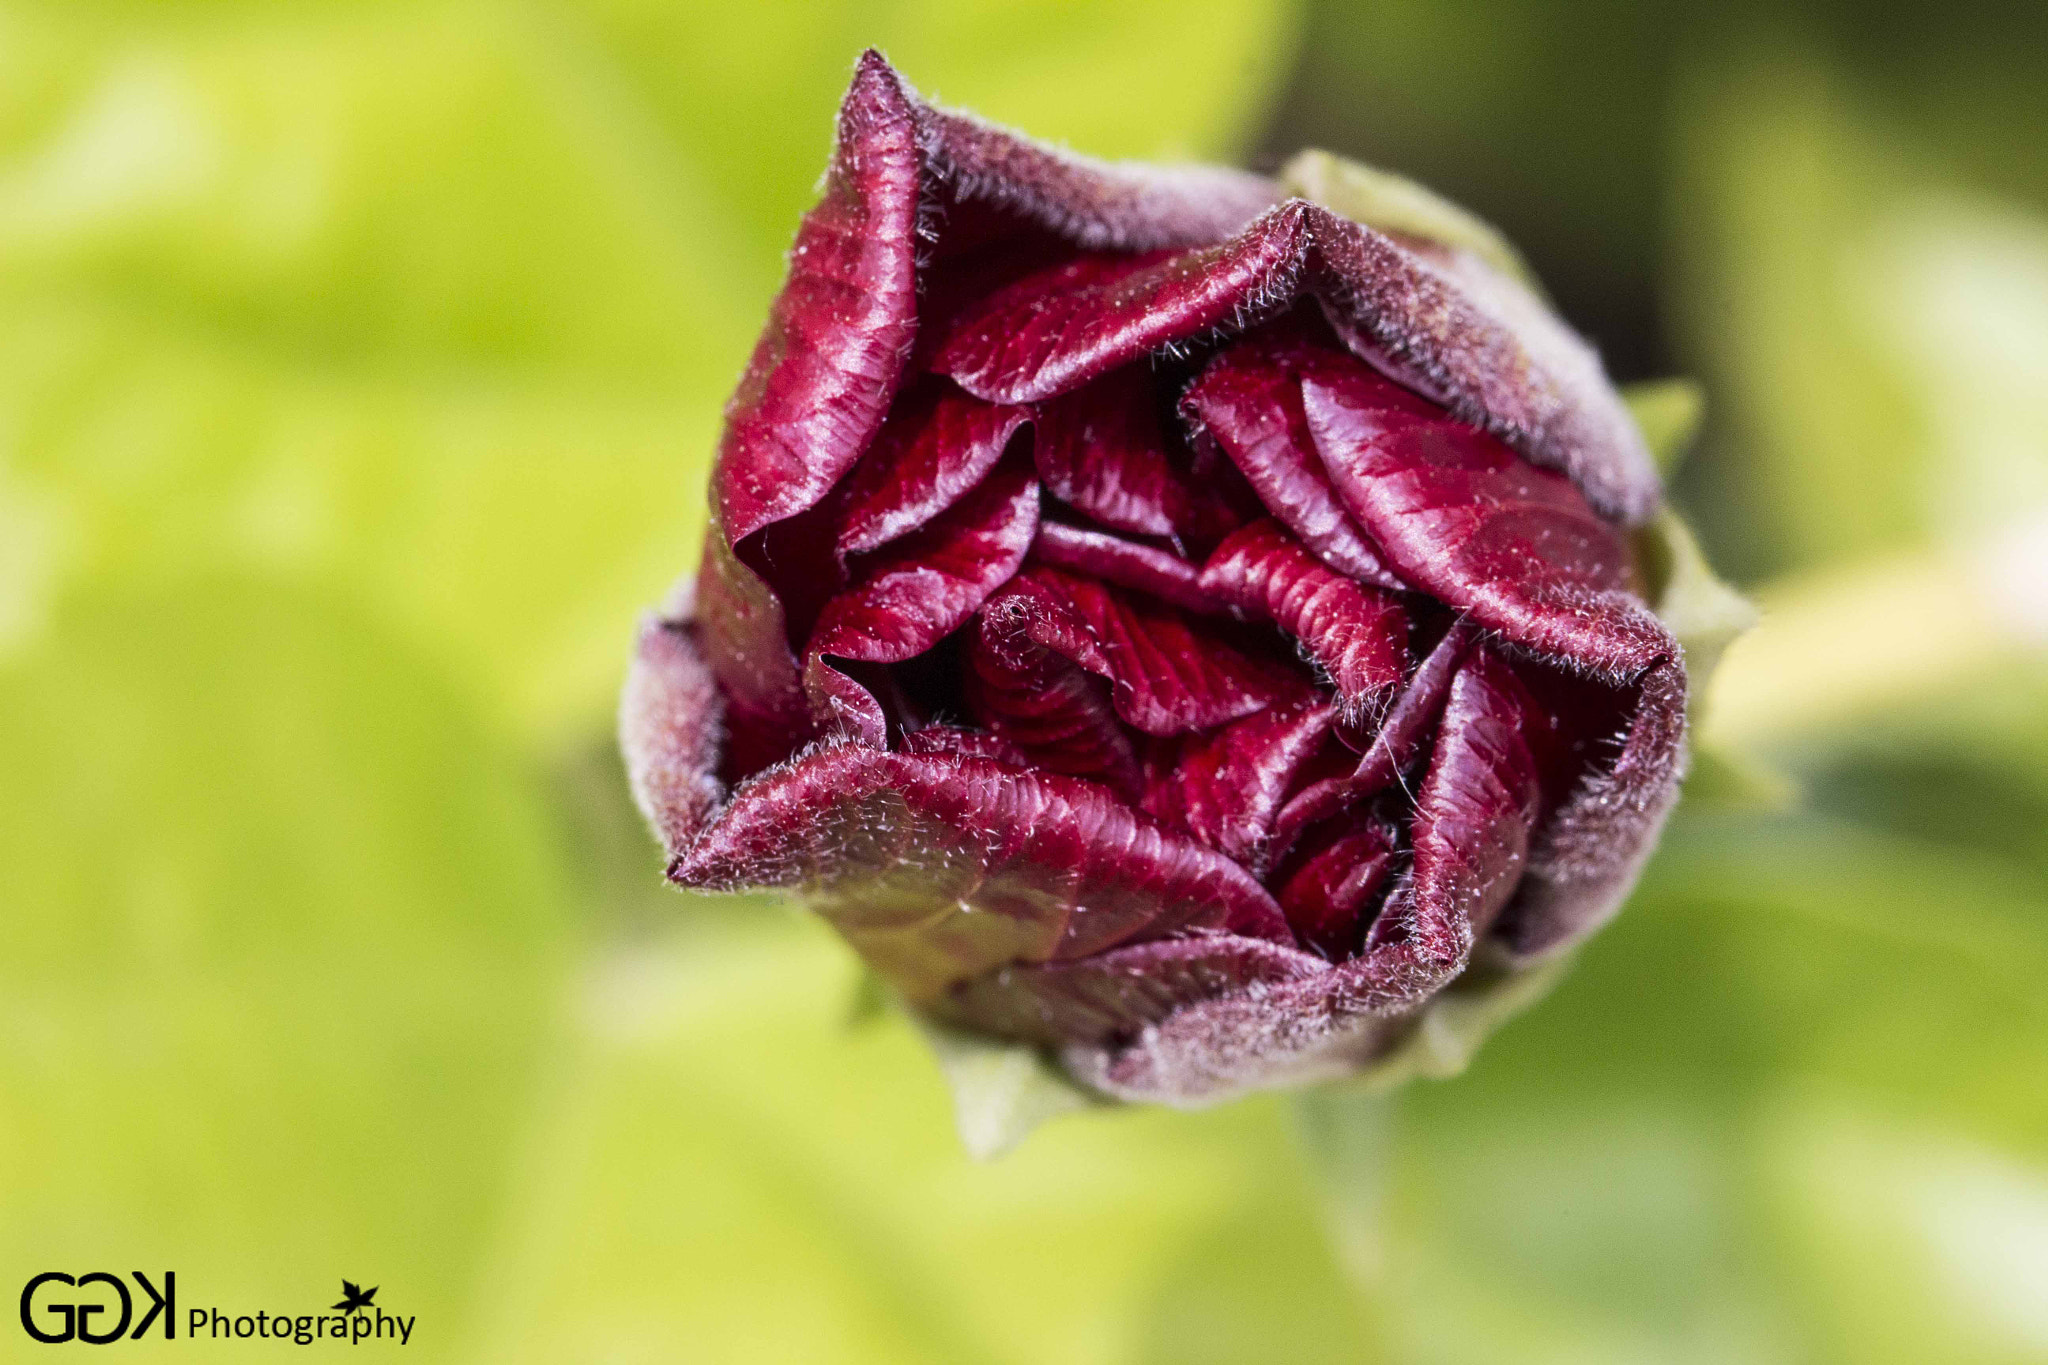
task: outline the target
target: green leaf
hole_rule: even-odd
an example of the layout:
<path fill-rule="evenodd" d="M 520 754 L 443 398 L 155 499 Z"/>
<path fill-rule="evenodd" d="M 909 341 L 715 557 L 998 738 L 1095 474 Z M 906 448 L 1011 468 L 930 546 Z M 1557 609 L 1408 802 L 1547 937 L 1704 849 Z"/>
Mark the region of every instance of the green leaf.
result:
<path fill-rule="evenodd" d="M 1869 834 L 1810 816 L 1681 814 L 1629 909 L 1581 952 L 1578 967 L 1542 1007 L 1497 1037 L 1456 1083 L 1403 1089 L 1389 1161 L 1383 1302 L 1390 1334 L 1409 1357 L 1479 1363 L 1653 1358 L 1691 1342 L 1705 1358 L 2026 1360 L 2030 1282 L 2013 1274 L 2048 1185 L 2048 1020 L 2037 986 L 2048 948 L 2031 883 L 1981 856 Z"/>
<path fill-rule="evenodd" d="M 510 1184 L 515 1148 L 548 1031 L 549 1003 L 577 946 L 566 922 L 570 895 L 543 792 L 501 740 L 464 711 L 459 692 L 413 651 L 325 594 L 231 578 L 82 596 L 60 609 L 41 642 L 0 673 L 0 845 L 11 911 L 0 924 L 0 1146 L 9 1170 L 36 1172 L 0 1192 L 0 1244 L 11 1263 L 97 1263 L 114 1254 L 178 1271 L 181 1300 L 310 1312 L 331 1301 L 339 1273 L 383 1278 L 386 1307 L 420 1316 L 444 1343 L 458 1332 Z"/>
<path fill-rule="evenodd" d="M 0 89 L 0 422 L 21 434 L 0 474 L 0 523 L 29 504 L 43 531 L 7 539 L 0 571 L 44 594 L 74 580 L 143 584 L 197 569 L 296 573 L 327 581 L 426 649 L 505 724 L 550 739 L 577 733 L 610 710 L 632 614 L 692 568 L 721 403 L 745 361 L 831 142 L 833 110 L 861 46 L 883 40 L 925 88 L 1098 153 L 1230 155 L 1244 146 L 1292 43 L 1292 11 L 1267 0 L 1077 8 L 1059 17 L 937 4 L 681 8 L 622 0 L 516 5 L 451 0 L 420 6 L 246 7 L 225 23 L 208 7 L 45 6 L 11 18 L 7 46 L 27 74 Z M 36 614 L 0 590 L 0 632 Z"/>

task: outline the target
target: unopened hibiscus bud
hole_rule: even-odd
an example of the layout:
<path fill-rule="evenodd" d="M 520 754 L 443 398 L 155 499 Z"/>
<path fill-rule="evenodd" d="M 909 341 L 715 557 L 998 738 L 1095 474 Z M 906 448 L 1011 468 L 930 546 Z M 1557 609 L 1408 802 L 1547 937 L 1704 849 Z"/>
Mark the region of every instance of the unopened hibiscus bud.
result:
<path fill-rule="evenodd" d="M 693 591 L 644 627 L 622 714 L 630 773 L 680 886 L 714 890 L 788 888 L 829 920 L 912 1010 L 954 1030 L 1034 1045 L 1095 1094 L 1182 1105 L 1369 1068 L 1429 1024 L 1433 1008 L 1555 957 L 1613 914 L 1652 846 L 1681 770 L 1687 684 L 1678 644 L 1645 602 L 1634 531 L 1659 516 L 1659 483 L 1641 436 L 1589 349 L 1550 314 L 1488 229 L 1413 187 L 1312 157 L 1289 185 L 1228 170 L 1102 166 L 925 104 L 873 53 L 847 93 L 824 195 L 798 232 L 786 284 L 726 417 L 707 548 Z"/>

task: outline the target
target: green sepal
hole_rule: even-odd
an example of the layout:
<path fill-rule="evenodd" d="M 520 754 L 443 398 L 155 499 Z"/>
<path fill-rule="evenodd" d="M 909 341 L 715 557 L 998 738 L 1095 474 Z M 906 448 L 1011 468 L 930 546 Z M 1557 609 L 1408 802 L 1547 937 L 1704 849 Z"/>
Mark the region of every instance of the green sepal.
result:
<path fill-rule="evenodd" d="M 1281 169 L 1278 179 L 1284 193 L 1313 201 L 1363 226 L 1468 251 L 1539 296 L 1546 297 L 1536 276 L 1505 236 L 1478 216 L 1408 178 L 1320 150 L 1302 150 Z"/>
<path fill-rule="evenodd" d="M 954 1029 L 925 1018 L 914 1010 L 905 1010 L 931 1048 L 953 1099 L 957 1131 L 968 1154 L 976 1160 L 990 1160 L 1011 1150 L 1043 1122 L 1064 1113 L 1106 1103 L 1074 1083 L 1038 1048 Z"/>
<path fill-rule="evenodd" d="M 1668 506 L 1635 534 L 1635 548 L 1649 601 L 1683 648 L 1688 679 L 1689 709 L 1696 723 L 1707 702 L 1709 684 L 1729 645 L 1758 621 L 1757 607 L 1715 573 L 1684 519 Z M 1686 785 L 1689 800 L 1720 806 L 1783 811 L 1798 805 L 1798 783 L 1749 754 L 1696 750 Z M 1645 437 L 1660 472 L 1668 477 L 1694 443 L 1704 414 L 1704 394 L 1695 382 L 1680 378 L 1631 385 L 1622 393 Z"/>
<path fill-rule="evenodd" d="M 1668 506 L 1636 533 L 1636 550 L 1653 608 L 1683 647 L 1692 707 L 1696 712 L 1713 672 L 1730 643 L 1756 623 L 1756 606 L 1713 572 L 1690 529 Z"/>
<path fill-rule="evenodd" d="M 1668 479 L 1695 444 L 1705 415 L 1705 394 L 1700 384 L 1688 378 L 1676 377 L 1624 385 L 1620 392 L 1648 446 L 1657 471 Z"/>

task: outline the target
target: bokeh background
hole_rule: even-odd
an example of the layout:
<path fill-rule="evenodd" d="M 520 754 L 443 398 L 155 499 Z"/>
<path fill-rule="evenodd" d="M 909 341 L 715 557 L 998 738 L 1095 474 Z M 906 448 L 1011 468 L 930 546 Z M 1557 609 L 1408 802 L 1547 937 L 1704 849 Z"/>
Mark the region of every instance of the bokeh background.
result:
<path fill-rule="evenodd" d="M 409 1352 L 438 1361 L 1163 1362 L 2011 1362 L 2048 1360 L 2048 17 L 2042 5 L 1561 0 L 669 3 L 660 0 L 7 0 L 0 4 L 0 1280 L 53 1268 L 177 1270 L 181 1306 L 311 1313 L 353 1278 L 419 1321 Z M 1621 379 L 1697 375 L 1711 416 L 1675 490 L 1720 565 L 1762 602 L 1765 624 L 1732 653 L 1704 728 L 1701 773 L 1638 897 L 1549 999 L 1492 1041 L 1465 1076 L 1365 1100 L 1063 1117 L 994 1165 L 964 1158 L 932 1060 L 901 1020 L 859 1016 L 855 970 L 830 934 L 782 906 L 672 896 L 624 795 L 609 720 L 635 613 L 692 561 L 717 414 L 774 288 L 856 50 L 872 42 L 927 92 L 1099 155 L 1276 161 L 1312 143 L 1407 172 L 1464 200 L 1514 236 Z M 0 1357 L 38 1350 L 9 1322 Z"/>

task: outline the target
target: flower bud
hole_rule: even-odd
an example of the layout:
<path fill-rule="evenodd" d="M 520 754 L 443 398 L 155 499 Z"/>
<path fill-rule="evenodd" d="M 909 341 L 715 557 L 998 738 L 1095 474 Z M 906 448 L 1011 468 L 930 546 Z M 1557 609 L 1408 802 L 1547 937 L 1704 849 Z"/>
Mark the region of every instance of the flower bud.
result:
<path fill-rule="evenodd" d="M 1370 1068 L 1411 1037 L 1453 983 L 1509 979 L 1580 941 L 1615 911 L 1652 846 L 1681 774 L 1687 682 L 1678 645 L 1644 600 L 1632 531 L 1659 514 L 1659 483 L 1641 436 L 1589 348 L 1552 316 L 1489 229 L 1412 186 L 1307 160 L 1337 210 L 1238 171 L 1098 165 L 925 104 L 872 52 L 847 93 L 823 198 L 798 231 L 787 281 L 727 414 L 705 556 L 692 592 L 643 628 L 621 715 L 630 775 L 683 887 L 790 889 L 828 919 L 909 1006 L 940 1025 L 1038 1046 L 1092 1092 L 1184 1105 Z"/>

